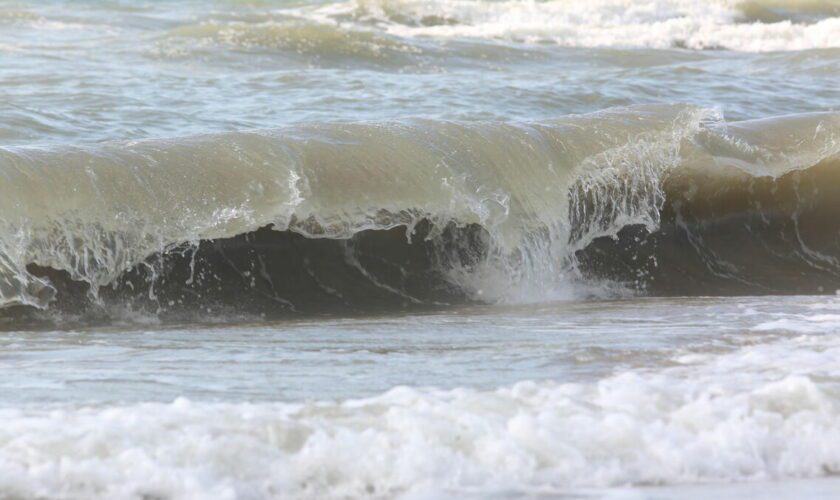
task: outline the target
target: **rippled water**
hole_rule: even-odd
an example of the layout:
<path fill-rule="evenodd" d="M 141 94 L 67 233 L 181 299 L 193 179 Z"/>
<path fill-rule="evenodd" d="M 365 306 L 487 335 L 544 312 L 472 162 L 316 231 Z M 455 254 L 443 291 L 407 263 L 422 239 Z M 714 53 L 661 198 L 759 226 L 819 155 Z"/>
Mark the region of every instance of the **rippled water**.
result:
<path fill-rule="evenodd" d="M 27 1 L 0 0 L 0 428 L 0 497 L 61 499 L 466 498 L 835 498 L 840 467 L 840 237 L 840 3 L 834 0 L 669 0 Z"/>
<path fill-rule="evenodd" d="M 840 96 L 837 83 L 840 22 L 830 0 L 815 24 L 771 24 L 760 27 L 737 21 L 742 11 L 721 1 L 708 3 L 603 0 L 596 2 L 527 3 L 463 0 L 454 2 L 307 3 L 295 2 L 42 2 L 32 5 L 6 1 L 0 3 L 0 53 L 3 63 L 0 135 L 4 144 L 35 144 L 178 136 L 215 131 L 265 128 L 310 121 L 353 121 L 414 116 L 446 119 L 533 120 L 641 103 L 676 102 L 718 107 L 732 120 L 837 108 Z M 668 48 L 687 44 L 692 36 L 703 37 L 704 45 L 745 50 L 689 50 Z M 599 37 L 586 38 L 586 30 L 599 23 L 610 23 Z"/>

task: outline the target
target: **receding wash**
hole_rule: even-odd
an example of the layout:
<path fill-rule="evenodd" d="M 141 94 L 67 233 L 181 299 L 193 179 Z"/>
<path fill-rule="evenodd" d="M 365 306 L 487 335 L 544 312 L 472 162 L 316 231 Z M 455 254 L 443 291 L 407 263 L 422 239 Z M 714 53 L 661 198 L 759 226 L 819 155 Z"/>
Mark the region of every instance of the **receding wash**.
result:
<path fill-rule="evenodd" d="M 840 358 L 840 3 L 836 0 L 147 0 L 0 1 L 0 499 L 226 499 L 837 498 L 840 494 Z"/>

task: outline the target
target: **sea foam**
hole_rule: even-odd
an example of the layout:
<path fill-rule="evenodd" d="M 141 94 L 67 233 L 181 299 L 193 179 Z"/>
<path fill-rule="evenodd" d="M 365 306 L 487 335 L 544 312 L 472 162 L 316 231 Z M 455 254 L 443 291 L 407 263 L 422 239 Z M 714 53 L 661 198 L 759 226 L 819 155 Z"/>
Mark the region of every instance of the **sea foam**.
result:
<path fill-rule="evenodd" d="M 833 386 L 840 357 L 840 343 L 830 337 L 793 337 L 755 345 L 747 342 L 726 352 L 676 351 L 669 362 L 656 368 L 624 370 L 590 383 L 524 382 L 492 390 L 460 389 L 446 390 L 400 387 L 370 398 L 296 403 L 209 403 L 179 399 L 169 404 L 154 403 L 101 407 L 58 406 L 51 409 L 0 409 L 0 494 L 7 497 L 128 498 L 352 498 L 435 497 L 456 497 L 473 492 L 492 494 L 562 493 L 615 486 L 754 481 L 819 477 L 840 471 L 840 410 Z"/>
<path fill-rule="evenodd" d="M 840 29 L 840 5 L 831 2 L 819 9 L 807 2 L 745 2 L 723 1 L 697 2 L 690 0 L 612 0 L 532 1 L 436 0 L 431 2 L 412 0 L 360 0 L 341 4 L 334 4 L 312 12 L 302 11 L 302 15 L 326 22 L 342 21 L 349 15 L 363 26 L 370 25 L 402 37 L 425 37 L 506 39 L 524 42 L 551 43 L 574 47 L 627 47 L 707 49 L 724 49 L 753 52 L 799 50 L 840 47 L 840 39 L 835 35 Z M 775 4 L 784 4 L 784 10 Z"/>

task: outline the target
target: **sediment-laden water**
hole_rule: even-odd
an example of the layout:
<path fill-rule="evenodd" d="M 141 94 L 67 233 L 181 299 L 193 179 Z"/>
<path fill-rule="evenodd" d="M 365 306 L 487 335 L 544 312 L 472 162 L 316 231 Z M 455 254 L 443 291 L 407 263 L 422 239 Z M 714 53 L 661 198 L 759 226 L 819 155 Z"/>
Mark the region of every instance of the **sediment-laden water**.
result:
<path fill-rule="evenodd" d="M 384 498 L 706 495 L 824 495 L 836 494 L 838 404 L 834 359 L 840 254 L 840 2 L 820 1 L 551 0 L 94 2 L 0 2 L 0 339 L 1 372 L 0 495 L 16 498 Z"/>

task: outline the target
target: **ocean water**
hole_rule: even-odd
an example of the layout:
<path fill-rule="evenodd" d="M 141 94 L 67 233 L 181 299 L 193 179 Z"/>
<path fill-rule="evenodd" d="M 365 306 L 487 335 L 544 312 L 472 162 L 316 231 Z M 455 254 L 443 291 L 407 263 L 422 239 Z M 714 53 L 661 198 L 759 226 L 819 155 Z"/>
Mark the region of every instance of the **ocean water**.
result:
<path fill-rule="evenodd" d="M 840 4 L 835 0 L 486 0 L 0 1 L 0 499 L 525 498 L 837 498 L 840 492 L 840 300 Z"/>

